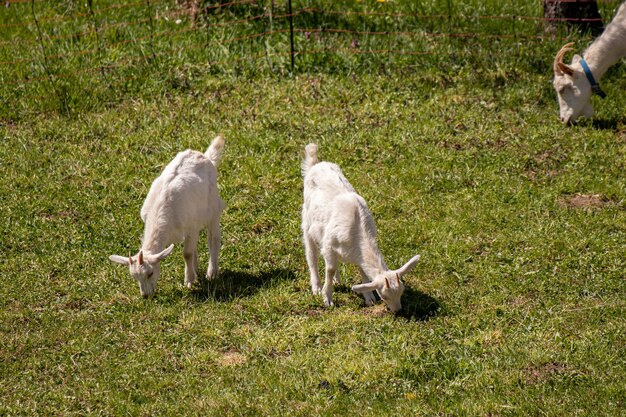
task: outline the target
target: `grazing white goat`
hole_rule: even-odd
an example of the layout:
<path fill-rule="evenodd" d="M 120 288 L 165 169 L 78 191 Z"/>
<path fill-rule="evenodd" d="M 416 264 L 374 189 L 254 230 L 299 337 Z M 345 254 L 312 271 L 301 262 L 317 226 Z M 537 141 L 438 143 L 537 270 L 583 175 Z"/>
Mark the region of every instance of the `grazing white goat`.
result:
<path fill-rule="evenodd" d="M 401 296 L 405 288 L 400 278 L 414 267 L 421 256 L 416 255 L 398 270 L 388 269 L 376 243 L 376 228 L 371 214 L 364 199 L 356 193 L 337 165 L 329 162 L 318 162 L 317 145 L 311 143 L 305 147 L 305 157 L 302 163 L 302 173 L 304 180 L 304 202 L 302 210 L 302 229 L 307 261 L 310 271 L 311 288 L 314 294 L 322 294 L 326 306 L 332 305 L 333 280 L 338 282 L 338 262 L 357 264 L 362 278 L 362 284 L 353 286 L 352 290 L 363 295 L 367 305 L 371 305 L 376 301 L 372 292 L 376 290 L 389 309 L 397 313 L 401 308 Z M 321 250 L 325 263 L 325 281 L 322 289 L 318 268 L 318 259 Z"/>
<path fill-rule="evenodd" d="M 604 97 L 605 95 L 600 88 L 598 82 L 608 69 L 626 55 L 626 2 L 620 6 L 615 17 L 600 36 L 582 53 L 582 57 L 578 55 L 574 55 L 571 65 L 563 64 L 563 58 L 566 53 L 573 50 L 574 42 L 566 43 L 556 55 L 553 66 L 554 76 L 553 85 L 557 93 L 560 110 L 561 121 L 565 123 L 574 123 L 579 116 L 593 117 L 593 109 L 590 98 L 593 93 Z"/>
<path fill-rule="evenodd" d="M 141 295 L 145 298 L 154 294 L 160 274 L 160 261 L 171 253 L 175 244 L 184 240 L 185 284 L 189 289 L 196 279 L 197 259 L 197 245 L 201 229 L 206 228 L 208 232 L 208 246 L 210 257 L 207 273 L 209 279 L 217 275 L 220 244 L 220 217 L 225 205 L 219 194 L 217 183 L 217 165 L 220 161 L 225 141 L 221 136 L 216 136 L 205 153 L 189 150 L 180 153 L 167 165 L 162 173 L 152 184 L 141 211 L 141 217 L 145 224 L 141 248 L 137 255 L 128 257 L 113 255 L 108 258 L 113 262 L 129 266 L 131 276 L 138 282 Z"/>

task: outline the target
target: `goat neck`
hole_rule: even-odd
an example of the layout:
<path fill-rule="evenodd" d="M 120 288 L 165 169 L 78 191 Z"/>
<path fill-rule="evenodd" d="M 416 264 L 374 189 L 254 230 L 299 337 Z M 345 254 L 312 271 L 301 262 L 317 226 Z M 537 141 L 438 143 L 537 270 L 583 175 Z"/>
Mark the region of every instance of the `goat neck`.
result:
<path fill-rule="evenodd" d="M 172 238 L 169 234 L 170 228 L 164 226 L 160 223 L 165 223 L 165 220 L 159 216 L 159 207 L 155 207 L 151 213 L 147 217 L 145 225 L 144 234 L 142 241 L 142 250 L 147 254 L 155 254 L 160 252 L 168 245 L 172 242 Z"/>
<path fill-rule="evenodd" d="M 378 247 L 374 236 L 369 233 L 366 233 L 366 238 L 361 240 L 361 249 L 360 247 L 361 259 L 360 266 L 365 274 L 372 280 L 389 270 Z"/>
<path fill-rule="evenodd" d="M 594 77 L 597 81 L 605 74 L 608 69 L 626 55 L 626 2 L 619 9 L 616 15 L 600 36 L 583 52 L 582 56 L 586 61 Z"/>

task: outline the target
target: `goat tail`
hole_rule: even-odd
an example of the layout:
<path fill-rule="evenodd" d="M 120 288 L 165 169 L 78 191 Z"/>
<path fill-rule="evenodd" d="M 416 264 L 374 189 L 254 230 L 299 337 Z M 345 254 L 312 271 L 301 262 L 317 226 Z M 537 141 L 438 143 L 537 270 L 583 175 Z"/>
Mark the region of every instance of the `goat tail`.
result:
<path fill-rule="evenodd" d="M 221 135 L 217 135 L 212 141 L 209 147 L 204 155 L 213 163 L 213 165 L 217 167 L 221 159 L 224 147 L 224 143 L 225 143 L 224 139 Z"/>
<path fill-rule="evenodd" d="M 305 156 L 302 162 L 301 169 L 302 176 L 304 177 L 309 169 L 314 165 L 318 163 L 318 154 L 317 156 L 318 147 L 315 143 L 311 143 L 305 146 Z"/>

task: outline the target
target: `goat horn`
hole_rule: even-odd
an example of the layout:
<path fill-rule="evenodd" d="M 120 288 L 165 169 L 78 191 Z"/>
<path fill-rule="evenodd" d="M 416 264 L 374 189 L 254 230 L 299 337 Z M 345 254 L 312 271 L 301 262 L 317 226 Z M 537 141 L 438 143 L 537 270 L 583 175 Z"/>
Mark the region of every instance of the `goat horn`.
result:
<path fill-rule="evenodd" d="M 562 47 L 556 55 L 555 58 L 553 66 L 554 70 L 555 73 L 560 74 L 563 72 L 559 64 L 563 64 L 563 58 L 566 53 L 571 51 L 573 50 L 572 46 L 574 45 L 574 42 L 569 42 Z"/>
<path fill-rule="evenodd" d="M 138 258 L 139 264 L 140 265 L 142 265 L 144 262 L 143 255 L 143 251 L 140 251 L 139 254 Z"/>
<path fill-rule="evenodd" d="M 385 288 L 388 289 L 390 288 L 390 286 L 389 282 L 385 276 Z"/>
<path fill-rule="evenodd" d="M 396 272 L 396 283 L 399 287 L 400 282 L 400 279 L 398 274 Z"/>
<path fill-rule="evenodd" d="M 129 264 L 129 265 L 133 263 L 132 257 L 130 251 L 128 256 Z"/>

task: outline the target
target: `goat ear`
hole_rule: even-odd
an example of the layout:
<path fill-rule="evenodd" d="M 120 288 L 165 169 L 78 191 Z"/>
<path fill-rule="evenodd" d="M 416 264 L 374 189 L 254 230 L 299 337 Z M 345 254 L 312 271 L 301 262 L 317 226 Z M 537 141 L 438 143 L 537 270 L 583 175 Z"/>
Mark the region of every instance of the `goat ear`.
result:
<path fill-rule="evenodd" d="M 155 262 L 160 261 L 170 255 L 173 250 L 174 246 L 174 244 L 172 244 L 159 253 L 151 256 L 150 258 L 150 262 Z"/>
<path fill-rule="evenodd" d="M 108 257 L 112 262 L 128 266 L 130 263 L 130 259 L 126 257 L 117 255 L 112 255 Z"/>
<path fill-rule="evenodd" d="M 421 256 L 419 255 L 415 255 L 414 257 L 410 259 L 407 263 L 400 268 L 394 271 L 393 272 L 400 277 L 411 271 L 419 260 Z"/>
<path fill-rule="evenodd" d="M 375 282 L 367 282 L 369 283 L 359 284 L 352 287 L 352 290 L 357 293 L 365 293 L 374 291 L 380 288 L 382 286 L 381 285 Z"/>

